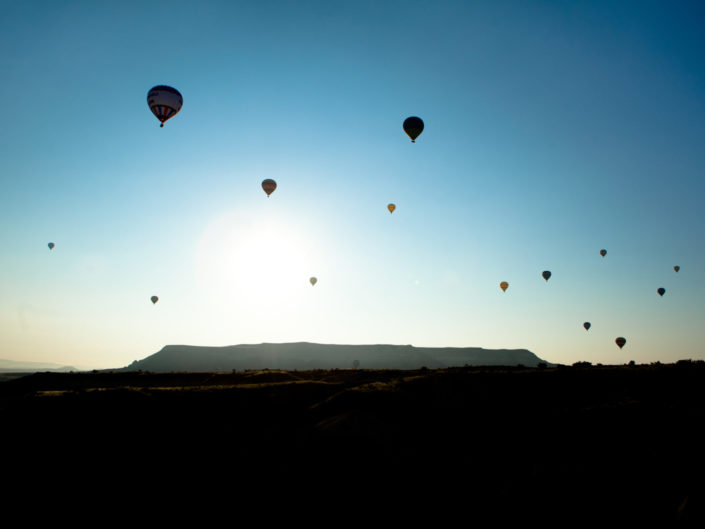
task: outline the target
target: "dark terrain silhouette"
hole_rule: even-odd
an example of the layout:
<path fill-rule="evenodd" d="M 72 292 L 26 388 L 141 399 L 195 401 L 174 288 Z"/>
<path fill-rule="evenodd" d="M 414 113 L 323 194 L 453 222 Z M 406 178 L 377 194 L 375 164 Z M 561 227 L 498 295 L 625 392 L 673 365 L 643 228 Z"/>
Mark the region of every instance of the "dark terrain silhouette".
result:
<path fill-rule="evenodd" d="M 474 347 L 454 348 L 415 347 L 410 345 L 343 345 L 296 342 L 292 343 L 277 343 L 245 344 L 221 347 L 211 347 L 180 345 L 167 345 L 158 352 L 142 360 L 133 362 L 126 370 L 141 370 L 157 372 L 186 371 L 216 371 L 238 369 L 341 369 L 356 366 L 369 369 L 407 369 L 456 367 L 468 365 L 522 365 L 533 367 L 545 361 L 526 349 L 506 349 L 492 350 Z"/>
<path fill-rule="evenodd" d="M 48 480 L 80 495 L 124 494 L 127 482 L 132 500 L 153 501 L 156 495 L 203 506 L 237 504 L 241 510 L 292 504 L 319 514 L 326 510 L 377 520 L 380 512 L 393 522 L 416 519 L 477 521 L 488 517 L 495 521 L 556 521 L 570 525 L 585 520 L 634 523 L 703 520 L 703 502 L 705 394 L 702 390 L 705 362 L 682 361 L 666 365 L 592 366 L 585 361 L 570 367 L 474 367 L 408 370 L 367 370 L 255 371 L 208 373 L 156 373 L 140 372 L 40 373 L 0 383 L 0 409 L 3 420 L 3 454 L 12 454 L 4 468 L 6 478 L 22 489 Z"/>

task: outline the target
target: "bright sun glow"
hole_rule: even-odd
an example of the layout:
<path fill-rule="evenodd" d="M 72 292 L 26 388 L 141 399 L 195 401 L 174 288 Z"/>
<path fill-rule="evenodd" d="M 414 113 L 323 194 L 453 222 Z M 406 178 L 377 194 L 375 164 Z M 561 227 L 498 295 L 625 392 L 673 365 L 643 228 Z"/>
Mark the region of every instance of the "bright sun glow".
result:
<path fill-rule="evenodd" d="M 230 213 L 217 219 L 209 225 L 202 235 L 198 245 L 195 263 L 197 278 L 201 289 L 212 301 L 229 310 L 258 309 L 276 306 L 280 308 L 292 305 L 299 300 L 305 288 L 312 288 L 308 278 L 317 275 L 312 266 L 312 256 L 311 245 L 302 232 L 290 223 L 261 214 L 249 215 Z"/>

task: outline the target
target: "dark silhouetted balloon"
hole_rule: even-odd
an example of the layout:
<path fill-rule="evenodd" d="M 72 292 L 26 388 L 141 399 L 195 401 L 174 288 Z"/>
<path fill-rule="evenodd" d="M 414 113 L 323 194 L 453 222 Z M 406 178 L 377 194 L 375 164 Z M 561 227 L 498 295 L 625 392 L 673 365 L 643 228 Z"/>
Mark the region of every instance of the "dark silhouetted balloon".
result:
<path fill-rule="evenodd" d="M 315 277 L 311 277 L 310 280 L 309 280 L 312 286 L 316 284 L 317 282 L 317 278 Z"/>
<path fill-rule="evenodd" d="M 506 292 L 507 289 L 509 285 L 508 282 L 504 281 L 503 280 L 500 284 L 500 288 L 504 291 Z"/>
<path fill-rule="evenodd" d="M 602 249 L 601 248 L 600 253 L 603 258 L 605 256 L 607 252 L 606 249 Z"/>
<path fill-rule="evenodd" d="M 393 213 L 396 208 L 395 204 L 391 203 L 387 205 L 387 207 L 390 213 Z"/>
<path fill-rule="evenodd" d="M 49 249 L 52 250 L 55 246 L 55 244 L 53 242 L 49 242 L 48 245 Z"/>
<path fill-rule="evenodd" d="M 160 127 L 163 127 L 165 122 L 175 116 L 180 110 L 183 104 L 183 99 L 179 91 L 171 87 L 163 85 L 159 85 L 152 88 L 148 93 L 148 104 L 150 109 L 161 123 Z"/>
<path fill-rule="evenodd" d="M 591 323 L 589 322 L 584 322 L 583 325 L 586 331 L 590 329 L 591 325 Z"/>
<path fill-rule="evenodd" d="M 680 266 L 677 265 L 673 267 L 675 272 L 678 272 L 680 270 Z"/>
<path fill-rule="evenodd" d="M 159 298 L 157 296 L 153 296 L 150 298 L 153 304 L 157 304 L 155 303 L 157 302 Z"/>
<path fill-rule="evenodd" d="M 547 281 L 551 276 L 551 272 L 549 271 L 543 271 L 542 273 L 542 277 Z"/>
<path fill-rule="evenodd" d="M 424 122 L 418 117 L 413 116 L 406 119 L 403 124 L 403 128 L 406 133 L 411 139 L 412 142 L 415 142 L 415 140 L 422 132 L 424 128 Z"/>
<path fill-rule="evenodd" d="M 665 288 L 661 287 L 657 289 L 658 294 L 661 296 L 663 296 L 665 293 Z"/>
<path fill-rule="evenodd" d="M 623 337 L 619 337 L 615 339 L 615 343 L 618 345 L 620 349 L 626 344 L 626 339 Z"/>
<path fill-rule="evenodd" d="M 264 179 L 261 185 L 263 189 L 267 195 L 268 196 L 276 189 L 277 185 L 275 181 L 271 179 Z"/>

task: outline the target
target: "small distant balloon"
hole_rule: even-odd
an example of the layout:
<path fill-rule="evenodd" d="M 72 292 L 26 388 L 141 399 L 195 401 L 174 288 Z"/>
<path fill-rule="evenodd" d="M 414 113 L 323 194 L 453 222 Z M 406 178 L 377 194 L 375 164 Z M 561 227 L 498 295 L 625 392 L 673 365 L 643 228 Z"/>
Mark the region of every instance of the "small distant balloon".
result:
<path fill-rule="evenodd" d="M 549 271 L 543 271 L 542 274 L 542 276 L 547 282 L 551 276 L 551 272 Z"/>
<path fill-rule="evenodd" d="M 504 281 L 503 280 L 500 284 L 500 289 L 501 287 L 502 291 L 506 292 L 507 289 L 509 285 L 508 282 Z"/>
<path fill-rule="evenodd" d="M 163 127 L 165 122 L 175 116 L 180 110 L 183 104 L 183 99 L 179 91 L 169 86 L 162 85 L 158 85 L 149 90 L 147 99 L 149 108 L 161 123 L 160 127 Z"/>
<path fill-rule="evenodd" d="M 315 277 L 311 277 L 310 280 L 309 280 L 312 286 L 316 284 L 317 282 L 317 278 Z"/>
<path fill-rule="evenodd" d="M 623 337 L 619 337 L 615 339 L 615 343 L 618 345 L 620 349 L 626 344 L 626 339 Z"/>
<path fill-rule="evenodd" d="M 590 329 L 591 325 L 591 323 L 589 322 L 585 322 L 584 321 L 583 326 L 587 332 Z"/>
<path fill-rule="evenodd" d="M 159 298 L 155 295 L 156 296 L 151 296 L 151 298 L 150 298 L 153 304 L 157 304 L 155 303 L 157 302 Z"/>
<path fill-rule="evenodd" d="M 602 249 L 600 250 L 600 254 L 603 258 L 605 256 L 607 252 L 606 249 Z"/>
<path fill-rule="evenodd" d="M 665 288 L 661 287 L 657 289 L 658 294 L 661 296 L 663 296 L 665 293 Z"/>
<path fill-rule="evenodd" d="M 358 360 L 354 360 L 352 366 L 353 364 L 353 368 L 356 369 L 359 367 L 360 363 Z"/>
<path fill-rule="evenodd" d="M 677 265 L 673 267 L 674 271 L 677 272 L 680 270 L 680 266 Z"/>
<path fill-rule="evenodd" d="M 277 185 L 275 181 L 271 179 L 264 179 L 261 185 L 263 189 L 267 195 L 268 197 L 276 189 Z"/>
<path fill-rule="evenodd" d="M 413 116 L 406 119 L 403 124 L 403 128 L 406 133 L 411 139 L 412 143 L 416 141 L 415 140 L 422 132 L 424 128 L 424 123 L 419 117 Z"/>
<path fill-rule="evenodd" d="M 53 242 L 49 242 L 48 245 L 48 247 L 51 251 L 55 246 L 55 244 Z"/>
<path fill-rule="evenodd" d="M 388 203 L 387 209 L 389 210 L 390 214 L 393 213 L 396 208 L 395 204 L 391 203 L 389 205 Z"/>

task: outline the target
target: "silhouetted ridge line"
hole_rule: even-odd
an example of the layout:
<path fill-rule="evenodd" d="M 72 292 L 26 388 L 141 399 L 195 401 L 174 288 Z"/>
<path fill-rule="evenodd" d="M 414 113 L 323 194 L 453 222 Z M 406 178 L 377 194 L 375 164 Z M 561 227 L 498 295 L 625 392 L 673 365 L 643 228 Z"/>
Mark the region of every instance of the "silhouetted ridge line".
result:
<path fill-rule="evenodd" d="M 213 347 L 186 345 L 167 345 L 158 352 L 142 360 L 134 362 L 124 369 L 158 372 L 185 371 L 214 371 L 254 369 L 331 369 L 340 368 L 399 369 L 440 368 L 470 365 L 482 366 L 521 365 L 534 368 L 540 363 L 549 364 L 526 349 L 489 349 L 466 347 L 416 347 L 409 345 L 376 344 L 372 345 L 348 345 L 295 342 L 291 343 L 266 343 Z"/>

